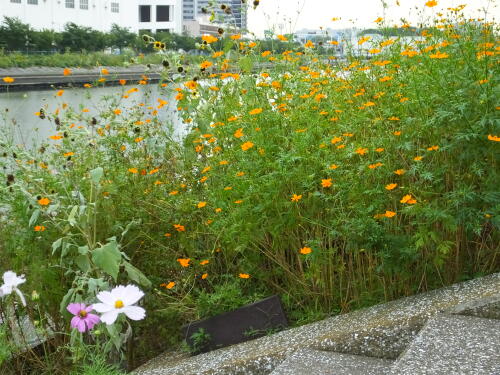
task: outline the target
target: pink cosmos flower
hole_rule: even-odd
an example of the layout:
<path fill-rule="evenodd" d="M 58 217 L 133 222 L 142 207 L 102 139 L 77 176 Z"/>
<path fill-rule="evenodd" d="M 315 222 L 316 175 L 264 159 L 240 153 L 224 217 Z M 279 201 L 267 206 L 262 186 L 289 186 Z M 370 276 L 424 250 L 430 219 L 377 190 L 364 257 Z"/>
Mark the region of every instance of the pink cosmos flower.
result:
<path fill-rule="evenodd" d="M 74 315 L 71 321 L 71 328 L 77 328 L 79 332 L 84 332 L 88 330 L 92 330 L 95 325 L 100 322 L 99 316 L 90 313 L 93 309 L 92 305 L 87 306 L 83 303 L 72 303 L 67 306 L 67 310 Z"/>

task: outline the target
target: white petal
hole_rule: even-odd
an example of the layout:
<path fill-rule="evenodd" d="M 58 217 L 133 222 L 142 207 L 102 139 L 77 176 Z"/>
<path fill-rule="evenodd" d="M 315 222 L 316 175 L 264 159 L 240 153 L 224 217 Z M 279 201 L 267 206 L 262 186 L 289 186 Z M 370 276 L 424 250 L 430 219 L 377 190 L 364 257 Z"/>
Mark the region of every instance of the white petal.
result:
<path fill-rule="evenodd" d="M 123 301 L 126 307 L 134 304 L 138 302 L 144 295 L 144 294 L 137 286 L 133 285 L 127 285 L 125 288 L 125 293 L 123 297 Z"/>
<path fill-rule="evenodd" d="M 141 320 L 145 318 L 146 313 L 145 309 L 142 308 L 137 306 L 128 306 L 121 309 L 120 308 L 120 312 L 123 312 L 126 316 L 132 320 Z"/>
<path fill-rule="evenodd" d="M 14 287 L 19 285 L 25 282 L 26 281 L 24 277 L 24 275 L 22 275 L 18 277 L 16 273 L 12 271 L 6 271 L 3 276 L 4 283 L 7 285 L 14 286 Z"/>
<path fill-rule="evenodd" d="M 100 316 L 101 321 L 108 325 L 109 325 L 113 324 L 116 320 L 118 316 L 119 313 L 118 310 L 114 310 L 106 312 Z"/>
<path fill-rule="evenodd" d="M 24 307 L 25 305 L 26 307 L 26 301 L 23 294 L 19 289 L 15 288 L 14 289 L 15 291 L 18 295 L 21 300 L 21 301 Z"/>
<path fill-rule="evenodd" d="M 121 285 L 119 285 L 111 290 L 111 292 L 110 292 L 113 297 L 114 301 L 119 300 L 123 301 L 123 300 L 125 297 L 127 292 L 126 291 L 125 286 Z"/>
<path fill-rule="evenodd" d="M 97 294 L 97 299 L 104 303 L 105 304 L 112 306 L 114 306 L 116 300 L 113 296 L 109 291 L 103 291 Z"/>
<path fill-rule="evenodd" d="M 115 309 L 114 305 L 110 305 L 103 303 L 97 303 L 92 305 L 94 310 L 100 313 L 105 313 Z"/>
<path fill-rule="evenodd" d="M 11 285 L 8 285 L 4 284 L 1 288 L 2 292 L 4 296 L 9 295 L 12 293 L 12 289 L 13 289 Z"/>

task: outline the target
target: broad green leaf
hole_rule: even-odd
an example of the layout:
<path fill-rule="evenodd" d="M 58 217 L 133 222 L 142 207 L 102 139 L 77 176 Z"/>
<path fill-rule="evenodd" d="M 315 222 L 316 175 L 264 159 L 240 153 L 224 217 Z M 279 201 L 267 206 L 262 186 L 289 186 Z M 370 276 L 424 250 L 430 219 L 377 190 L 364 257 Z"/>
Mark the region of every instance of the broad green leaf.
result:
<path fill-rule="evenodd" d="M 125 269 L 130 279 L 135 282 L 141 286 L 145 288 L 150 288 L 151 286 L 151 281 L 138 269 L 132 265 L 128 262 L 124 262 Z"/>
<path fill-rule="evenodd" d="M 251 57 L 247 56 L 248 57 L 241 58 L 239 62 L 240 67 L 243 72 L 249 72 L 252 70 L 253 66 L 253 61 Z"/>
<path fill-rule="evenodd" d="M 35 221 L 37 221 L 41 211 L 38 209 L 33 212 L 29 221 L 29 225 L 30 227 L 37 222 Z"/>
<path fill-rule="evenodd" d="M 70 302 L 75 292 L 75 289 L 71 288 L 72 289 L 69 289 L 65 296 L 62 299 L 60 305 L 60 313 L 62 314 L 66 314 L 67 312 L 66 308 L 67 306 Z"/>
<path fill-rule="evenodd" d="M 59 238 L 59 239 L 55 241 L 52 245 L 52 255 L 56 254 L 55 253 L 61 245 L 63 240 L 63 238 Z"/>
<path fill-rule="evenodd" d="M 98 167 L 90 171 L 90 176 L 93 183 L 97 185 L 100 181 L 103 175 L 103 171 L 104 172 L 102 167 Z"/>
<path fill-rule="evenodd" d="M 109 275 L 116 281 L 117 278 L 122 257 L 120 252 L 118 249 L 118 244 L 114 241 L 108 243 L 100 248 L 96 249 L 92 252 L 92 259 L 96 266 Z"/>
<path fill-rule="evenodd" d="M 74 258 L 75 263 L 83 272 L 87 272 L 90 270 L 91 266 L 88 256 L 84 255 L 80 255 Z"/>
<path fill-rule="evenodd" d="M 76 223 L 75 217 L 79 206 L 73 206 L 72 210 L 71 211 L 69 216 L 68 217 L 68 221 L 71 226 L 74 226 Z"/>

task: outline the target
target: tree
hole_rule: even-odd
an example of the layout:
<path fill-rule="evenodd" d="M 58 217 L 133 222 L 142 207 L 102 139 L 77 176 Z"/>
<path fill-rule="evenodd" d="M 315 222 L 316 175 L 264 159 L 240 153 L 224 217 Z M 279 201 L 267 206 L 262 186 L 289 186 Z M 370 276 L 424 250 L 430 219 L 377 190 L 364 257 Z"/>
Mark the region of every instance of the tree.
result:
<path fill-rule="evenodd" d="M 72 51 L 80 51 L 84 50 L 89 51 L 95 51 L 104 49 L 106 46 L 106 37 L 104 33 L 91 29 L 93 28 L 79 26 L 73 23 L 69 23 L 65 25 L 64 30 L 61 35 L 61 46 L 65 49 L 69 49 Z"/>
<path fill-rule="evenodd" d="M 106 44 L 112 47 L 119 48 L 121 53 L 122 48 L 129 47 L 133 46 L 135 40 L 137 36 L 135 33 L 129 31 L 129 29 L 125 27 L 121 27 L 116 24 L 113 24 L 110 33 L 107 34 L 108 39 Z"/>
<path fill-rule="evenodd" d="M 32 43 L 33 31 L 28 24 L 23 24 L 18 18 L 5 16 L 2 24 L 0 27 L 0 46 L 10 51 L 20 50 L 24 50 L 28 48 Z"/>

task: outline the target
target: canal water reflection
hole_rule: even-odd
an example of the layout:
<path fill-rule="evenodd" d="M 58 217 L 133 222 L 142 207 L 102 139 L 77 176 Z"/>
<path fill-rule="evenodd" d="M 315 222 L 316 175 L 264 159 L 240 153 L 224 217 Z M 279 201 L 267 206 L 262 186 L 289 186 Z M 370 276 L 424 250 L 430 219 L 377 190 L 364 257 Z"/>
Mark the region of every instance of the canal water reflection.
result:
<path fill-rule="evenodd" d="M 76 88 L 66 89 L 61 96 L 57 96 L 57 90 L 21 91 L 0 93 L 0 129 L 4 134 L 0 139 L 8 133 L 13 134 L 15 144 L 23 144 L 27 147 L 32 147 L 47 141 L 50 135 L 54 135 L 56 131 L 54 123 L 41 119 L 35 114 L 42 108 L 48 108 L 44 111 L 51 114 L 64 103 L 71 107 L 77 112 L 81 112 L 84 108 L 88 110 L 86 117 L 97 116 L 102 110 L 107 109 L 112 97 L 119 98 L 130 88 L 137 87 L 138 91 L 130 94 L 128 99 L 123 99 L 120 104 L 121 111 L 125 114 L 127 109 L 144 102 L 146 108 L 150 106 L 158 107 L 158 99 L 167 100 L 168 104 L 158 111 L 158 118 L 168 126 L 172 125 L 174 138 L 181 139 L 187 130 L 187 125 L 183 124 L 176 109 L 176 104 L 171 91 L 166 91 L 153 84 L 148 85 L 102 87 L 88 88 Z"/>

